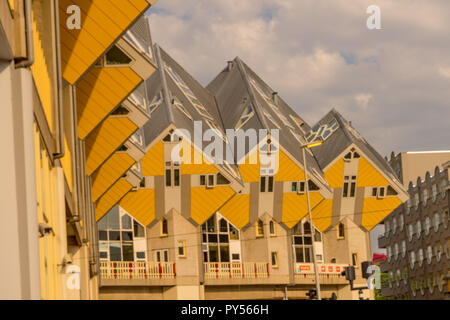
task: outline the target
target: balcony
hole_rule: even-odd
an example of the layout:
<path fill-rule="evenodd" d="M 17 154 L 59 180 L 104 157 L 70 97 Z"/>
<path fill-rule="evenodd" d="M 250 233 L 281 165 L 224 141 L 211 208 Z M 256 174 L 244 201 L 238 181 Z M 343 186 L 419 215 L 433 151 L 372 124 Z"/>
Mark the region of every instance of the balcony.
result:
<path fill-rule="evenodd" d="M 104 261 L 100 263 L 101 286 L 162 286 L 175 285 L 176 273 L 176 267 L 174 262 L 159 263 L 155 262 L 114 262 Z"/>
<path fill-rule="evenodd" d="M 228 285 L 237 284 L 241 285 L 250 284 L 268 284 L 277 280 L 270 278 L 269 263 L 261 262 L 235 262 L 231 263 L 204 263 L 204 269 L 205 285 Z"/>

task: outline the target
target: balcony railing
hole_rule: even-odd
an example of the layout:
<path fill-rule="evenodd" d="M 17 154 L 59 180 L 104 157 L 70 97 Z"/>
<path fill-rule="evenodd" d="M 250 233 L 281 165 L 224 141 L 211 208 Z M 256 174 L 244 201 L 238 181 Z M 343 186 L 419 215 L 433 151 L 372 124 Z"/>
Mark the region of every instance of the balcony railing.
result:
<path fill-rule="evenodd" d="M 246 262 L 242 263 L 235 262 L 231 263 L 204 263 L 205 279 L 246 279 L 269 278 L 269 263 L 260 263 Z"/>
<path fill-rule="evenodd" d="M 100 262 L 100 271 L 102 279 L 113 280 L 136 280 L 159 279 L 172 279 L 176 278 L 176 270 L 174 262 L 156 263 L 158 262 L 104 262 Z"/>

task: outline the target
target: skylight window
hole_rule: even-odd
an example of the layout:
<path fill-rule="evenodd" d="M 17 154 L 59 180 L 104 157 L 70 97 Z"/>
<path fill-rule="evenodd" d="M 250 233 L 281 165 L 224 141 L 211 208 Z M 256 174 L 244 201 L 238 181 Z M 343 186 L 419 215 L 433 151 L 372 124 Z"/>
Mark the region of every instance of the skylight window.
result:
<path fill-rule="evenodd" d="M 281 128 L 278 122 L 276 122 L 274 118 L 266 111 L 264 111 L 264 113 L 265 117 L 269 119 L 278 129 L 282 129 Z"/>
<path fill-rule="evenodd" d="M 115 45 L 106 53 L 105 58 L 105 65 L 126 65 L 130 64 L 132 60 L 121 50 L 116 46 Z"/>
<path fill-rule="evenodd" d="M 151 58 L 152 58 L 152 53 L 151 49 L 145 42 L 140 39 L 140 37 L 134 34 L 130 31 L 127 31 L 124 36 L 124 37 L 134 48 Z"/>
<path fill-rule="evenodd" d="M 150 115 L 151 114 L 162 104 L 162 94 L 160 91 L 155 97 L 149 106 L 148 106 L 147 111 Z"/>
<path fill-rule="evenodd" d="M 193 120 L 192 116 L 191 115 L 184 106 L 179 100 L 175 98 L 173 101 L 173 105 L 178 108 L 179 112 L 180 111 L 191 120 Z"/>
<path fill-rule="evenodd" d="M 272 109 L 274 113 L 278 116 L 283 123 L 290 128 L 294 128 L 290 122 L 282 113 L 279 108 L 275 104 L 272 99 L 267 96 L 267 95 L 261 87 L 254 79 L 250 79 L 250 81 L 253 86 L 256 90 L 266 101 Z"/>
<path fill-rule="evenodd" d="M 253 106 L 250 104 L 244 109 L 244 111 L 235 127 L 236 130 L 238 130 L 244 126 L 250 119 L 254 114 Z"/>
<path fill-rule="evenodd" d="M 308 143 L 321 139 L 324 141 L 332 135 L 339 127 L 339 125 L 335 119 L 334 118 L 331 122 L 326 125 L 317 125 L 313 127 L 311 131 L 307 136 L 306 138 Z"/>
<path fill-rule="evenodd" d="M 190 88 L 189 88 L 177 73 L 170 67 L 166 65 L 165 64 L 165 68 L 167 72 L 182 91 L 189 100 L 196 110 L 200 115 L 207 118 L 211 120 L 213 119 L 211 115 L 197 98 Z"/>

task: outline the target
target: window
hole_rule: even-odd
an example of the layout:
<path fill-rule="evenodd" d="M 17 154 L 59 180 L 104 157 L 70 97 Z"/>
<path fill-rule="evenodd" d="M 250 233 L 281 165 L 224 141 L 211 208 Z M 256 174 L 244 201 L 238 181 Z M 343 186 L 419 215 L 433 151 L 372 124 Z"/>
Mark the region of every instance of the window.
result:
<path fill-rule="evenodd" d="M 442 222 L 443 222 L 445 226 L 447 226 L 449 221 L 449 209 L 447 208 L 442 211 Z"/>
<path fill-rule="evenodd" d="M 120 105 L 110 114 L 113 116 L 124 116 L 129 114 L 129 110 L 123 106 L 121 105 Z"/>
<path fill-rule="evenodd" d="M 437 186 L 436 184 L 432 184 L 432 200 L 435 201 L 437 196 L 438 190 L 437 191 Z"/>
<path fill-rule="evenodd" d="M 165 175 L 166 187 L 179 187 L 180 185 L 180 164 L 177 162 L 166 162 L 165 167 Z"/>
<path fill-rule="evenodd" d="M 408 198 L 407 203 L 407 214 L 411 213 L 410 212 L 410 210 L 412 206 L 412 202 L 410 198 Z"/>
<path fill-rule="evenodd" d="M 155 251 L 155 258 L 156 262 L 160 262 L 158 263 L 164 262 L 168 262 L 169 260 L 169 251 L 166 249 L 162 249 L 164 250 L 159 250 Z"/>
<path fill-rule="evenodd" d="M 183 104 L 176 98 L 175 98 L 173 99 L 172 100 L 172 105 L 174 106 L 182 113 L 188 118 L 191 120 L 193 120 L 192 116 L 191 115 L 187 110 Z"/>
<path fill-rule="evenodd" d="M 105 55 L 98 60 L 95 64 L 96 67 L 115 66 L 129 65 L 132 61 L 132 59 L 127 56 L 124 52 L 115 45 L 105 54 Z"/>
<path fill-rule="evenodd" d="M 99 253 L 101 261 L 135 261 L 135 238 L 141 238 L 145 239 L 145 227 L 126 213 L 118 209 L 112 209 L 97 223 L 99 239 Z"/>
<path fill-rule="evenodd" d="M 178 253 L 178 257 L 184 258 L 185 256 L 186 258 L 186 241 L 184 240 L 179 240 L 181 241 L 177 241 Z"/>
<path fill-rule="evenodd" d="M 418 252 L 418 259 L 419 265 L 422 265 L 422 263 L 424 260 L 424 255 L 423 250 L 421 247 Z"/>
<path fill-rule="evenodd" d="M 311 231 L 311 226 L 307 220 L 302 220 L 293 228 L 292 233 L 292 239 L 295 259 L 296 263 L 308 263 L 312 262 L 313 257 L 312 256 L 312 249 L 313 241 Z"/>
<path fill-rule="evenodd" d="M 168 236 L 168 223 L 167 219 L 164 218 L 160 220 L 160 236 L 163 237 Z"/>
<path fill-rule="evenodd" d="M 162 94 L 160 91 L 154 98 L 150 104 L 147 108 L 147 113 L 151 115 L 162 103 Z"/>
<path fill-rule="evenodd" d="M 433 250 L 431 246 L 428 246 L 427 249 L 427 259 L 428 263 L 431 263 L 433 255 Z"/>
<path fill-rule="evenodd" d="M 317 125 L 313 127 L 311 131 L 306 137 L 308 143 L 319 140 L 320 139 L 324 141 L 332 135 L 339 127 L 339 125 L 335 118 L 326 125 Z"/>
<path fill-rule="evenodd" d="M 402 257 L 405 257 L 406 251 L 406 242 L 404 239 L 401 244 L 401 251 Z"/>
<path fill-rule="evenodd" d="M 434 227 L 434 231 L 437 232 L 439 228 L 440 222 L 440 216 L 436 211 L 434 214 L 433 223 Z"/>
<path fill-rule="evenodd" d="M 264 235 L 264 224 L 262 220 L 260 219 L 259 218 L 256 222 L 256 236 L 259 237 L 263 237 Z"/>
<path fill-rule="evenodd" d="M 345 176 L 344 178 L 343 193 L 343 197 L 355 197 L 356 185 L 356 176 Z"/>
<path fill-rule="evenodd" d="M 415 261 L 416 257 L 415 258 L 415 253 L 416 252 L 412 251 L 410 253 L 410 260 L 411 268 L 414 268 Z"/>
<path fill-rule="evenodd" d="M 399 248 L 398 243 L 395 243 L 394 248 L 394 256 L 395 260 L 397 260 L 399 255 Z"/>
<path fill-rule="evenodd" d="M 386 220 L 385 223 L 385 234 L 388 235 L 389 235 L 390 231 L 390 225 L 391 225 L 389 220 Z"/>
<path fill-rule="evenodd" d="M 343 223 L 339 223 L 338 228 L 338 239 L 344 239 L 345 237 L 345 228 Z"/>
<path fill-rule="evenodd" d="M 278 253 L 276 252 L 271 252 L 271 264 L 273 268 L 278 268 Z"/>
<path fill-rule="evenodd" d="M 397 228 L 397 219 L 395 216 L 393 219 L 393 232 L 395 235 Z"/>
<path fill-rule="evenodd" d="M 229 185 L 230 183 L 231 182 L 220 173 L 217 173 L 216 181 L 217 185 Z"/>
<path fill-rule="evenodd" d="M 239 231 L 228 221 L 218 213 L 216 213 L 201 226 L 202 234 L 202 240 L 203 262 L 221 262 L 240 261 L 240 244 L 238 245 L 234 242 L 233 246 L 229 246 L 231 241 L 239 240 Z"/>
<path fill-rule="evenodd" d="M 427 216 L 425 220 L 425 233 L 428 235 L 430 231 L 431 225 L 431 219 Z"/>
<path fill-rule="evenodd" d="M 417 236 L 420 237 L 421 233 L 421 224 L 420 219 L 418 222 L 417 220 L 416 226 Z"/>
<path fill-rule="evenodd" d="M 405 222 L 404 221 L 404 215 L 402 214 L 400 214 L 399 217 L 400 230 L 403 230 Z"/>
<path fill-rule="evenodd" d="M 235 127 L 235 130 L 238 130 L 242 128 L 250 119 L 254 114 L 253 108 L 251 104 L 250 104 L 246 106 L 240 118 Z"/>
<path fill-rule="evenodd" d="M 270 235 L 272 236 L 276 236 L 276 226 L 274 221 L 272 219 L 269 223 Z"/>
<path fill-rule="evenodd" d="M 413 237 L 414 233 L 414 228 L 412 224 L 409 224 L 408 227 L 408 235 L 409 241 L 411 241 Z"/>
<path fill-rule="evenodd" d="M 356 267 L 358 267 L 358 254 L 356 253 L 352 253 L 352 265 Z"/>
<path fill-rule="evenodd" d="M 261 176 L 260 181 L 260 192 L 265 193 L 265 192 L 269 192 L 269 193 L 273 192 L 274 182 L 274 176 Z"/>

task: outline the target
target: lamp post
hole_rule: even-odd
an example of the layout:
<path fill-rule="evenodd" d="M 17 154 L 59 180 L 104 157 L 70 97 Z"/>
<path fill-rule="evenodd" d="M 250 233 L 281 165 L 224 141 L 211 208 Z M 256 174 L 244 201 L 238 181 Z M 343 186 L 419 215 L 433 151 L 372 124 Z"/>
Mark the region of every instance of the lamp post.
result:
<path fill-rule="evenodd" d="M 321 141 L 301 146 L 302 150 L 304 168 L 305 186 L 307 199 L 307 203 L 309 216 L 309 220 L 311 228 L 312 244 L 312 251 L 314 270 L 315 276 L 315 280 L 317 295 L 317 300 L 321 300 L 321 293 L 320 288 L 319 275 L 316 260 L 316 256 L 314 247 L 315 229 L 312 218 L 309 191 L 309 185 L 307 177 L 308 175 L 307 171 L 306 152 L 305 150 L 314 147 L 322 145 L 324 143 Z"/>

